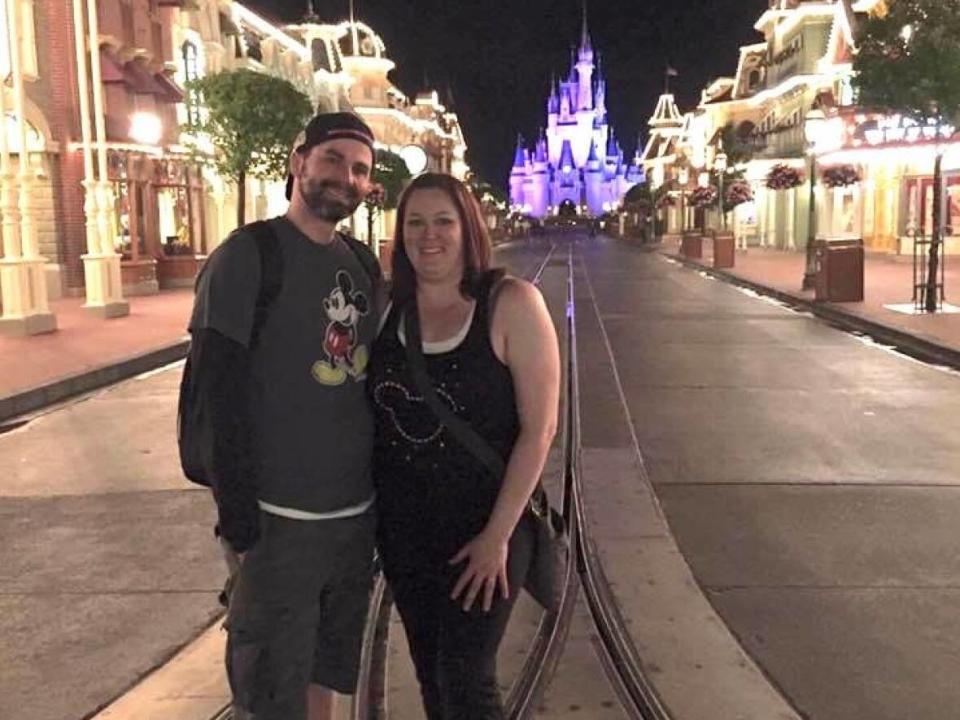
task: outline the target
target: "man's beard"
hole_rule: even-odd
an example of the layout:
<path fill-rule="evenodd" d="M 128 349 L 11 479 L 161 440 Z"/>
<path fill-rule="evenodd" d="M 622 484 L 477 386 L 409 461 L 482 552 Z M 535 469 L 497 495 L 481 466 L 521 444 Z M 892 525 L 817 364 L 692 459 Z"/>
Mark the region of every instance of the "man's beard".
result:
<path fill-rule="evenodd" d="M 300 176 L 298 184 L 301 197 L 304 203 L 315 217 L 324 221 L 336 223 L 348 217 L 357 209 L 361 200 L 358 192 L 355 187 L 332 181 L 323 181 L 313 180 Z M 330 190 L 340 190 L 346 197 L 342 199 L 332 196 Z"/>

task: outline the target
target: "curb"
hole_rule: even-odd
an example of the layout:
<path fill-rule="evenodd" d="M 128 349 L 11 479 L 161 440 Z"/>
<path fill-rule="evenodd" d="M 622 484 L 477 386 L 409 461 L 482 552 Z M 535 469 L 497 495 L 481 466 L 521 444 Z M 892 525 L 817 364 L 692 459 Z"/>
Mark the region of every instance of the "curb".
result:
<path fill-rule="evenodd" d="M 189 340 L 185 339 L 172 344 L 131 356 L 103 366 L 72 375 L 0 398 L 0 423 L 47 407 L 53 404 L 183 359 L 188 354 Z"/>
<path fill-rule="evenodd" d="M 835 325 L 867 335 L 884 344 L 891 345 L 901 352 L 924 362 L 941 365 L 960 370 L 960 349 L 954 348 L 925 337 L 914 334 L 842 309 L 834 303 L 811 300 L 743 278 L 723 269 L 716 269 L 673 253 L 662 252 L 663 256 L 679 263 L 688 268 L 703 272 L 719 280 L 745 288 L 780 301 L 796 309 L 801 309 Z"/>

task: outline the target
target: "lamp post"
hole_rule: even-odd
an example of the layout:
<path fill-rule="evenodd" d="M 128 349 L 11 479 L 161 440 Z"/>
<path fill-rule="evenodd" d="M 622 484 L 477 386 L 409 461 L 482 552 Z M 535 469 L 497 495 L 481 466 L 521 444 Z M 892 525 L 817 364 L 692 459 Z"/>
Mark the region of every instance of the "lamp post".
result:
<path fill-rule="evenodd" d="M 723 151 L 722 139 L 719 146 L 719 151 L 714 160 L 714 166 L 718 174 L 718 205 L 721 221 L 721 228 L 726 231 L 726 216 L 724 204 L 724 177 L 727 166 L 727 156 Z"/>
<path fill-rule="evenodd" d="M 806 249 L 806 255 L 805 270 L 802 283 L 802 289 L 807 290 L 814 287 L 816 274 L 815 252 L 814 247 L 816 236 L 816 201 L 815 197 L 816 179 L 816 148 L 826 121 L 823 111 L 814 106 L 806 115 L 804 122 L 804 131 L 809 159 L 809 201 L 808 234 Z"/>
<path fill-rule="evenodd" d="M 679 168 L 677 177 L 680 185 L 680 203 L 681 225 L 681 234 L 686 233 L 685 191 L 686 193 L 686 187 L 689 181 L 689 170 L 684 166 Z"/>

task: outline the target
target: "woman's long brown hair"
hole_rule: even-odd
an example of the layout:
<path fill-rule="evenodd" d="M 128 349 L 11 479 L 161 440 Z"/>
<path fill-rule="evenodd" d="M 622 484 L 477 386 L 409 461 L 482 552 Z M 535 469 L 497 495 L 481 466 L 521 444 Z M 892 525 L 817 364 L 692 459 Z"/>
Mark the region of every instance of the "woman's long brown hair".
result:
<path fill-rule="evenodd" d="M 405 250 L 404 239 L 404 227 L 408 201 L 417 190 L 435 189 L 445 192 L 457 209 L 462 230 L 464 262 L 460 291 L 464 296 L 475 298 L 479 296 L 481 286 L 490 279 L 491 272 L 491 241 L 478 203 L 466 185 L 452 176 L 438 173 L 425 173 L 415 178 L 405 190 L 399 203 L 392 261 L 392 283 L 391 298 L 394 304 L 400 305 L 413 298 L 416 292 L 416 273 Z"/>

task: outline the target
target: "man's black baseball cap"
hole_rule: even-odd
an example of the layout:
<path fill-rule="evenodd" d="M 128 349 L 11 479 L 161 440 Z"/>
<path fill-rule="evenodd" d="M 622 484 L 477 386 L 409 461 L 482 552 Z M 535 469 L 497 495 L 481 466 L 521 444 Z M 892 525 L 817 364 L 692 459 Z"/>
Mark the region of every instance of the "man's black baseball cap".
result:
<path fill-rule="evenodd" d="M 305 128 L 298 136 L 294 143 L 294 151 L 304 151 L 324 142 L 336 139 L 349 139 L 361 142 L 368 146 L 375 156 L 373 133 L 369 127 L 358 115 L 348 112 L 317 113 L 308 123 Z M 288 201 L 292 197 L 293 176 L 288 174 L 285 194 Z"/>

